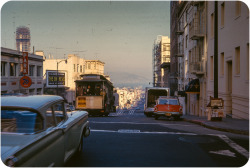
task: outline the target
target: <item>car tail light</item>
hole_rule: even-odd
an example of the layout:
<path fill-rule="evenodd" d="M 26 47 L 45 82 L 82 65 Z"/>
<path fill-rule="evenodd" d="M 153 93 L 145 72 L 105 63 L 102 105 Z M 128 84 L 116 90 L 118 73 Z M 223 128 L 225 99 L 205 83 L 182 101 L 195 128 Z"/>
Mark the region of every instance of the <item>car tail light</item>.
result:
<path fill-rule="evenodd" d="M 183 110 L 182 107 L 180 107 L 179 112 L 181 112 L 182 114 Z"/>
<path fill-rule="evenodd" d="M 13 156 L 10 156 L 6 161 L 6 165 L 10 167 L 12 167 L 16 166 L 17 158 Z"/>
<path fill-rule="evenodd" d="M 155 113 L 157 111 L 157 107 L 155 107 L 154 109 Z"/>

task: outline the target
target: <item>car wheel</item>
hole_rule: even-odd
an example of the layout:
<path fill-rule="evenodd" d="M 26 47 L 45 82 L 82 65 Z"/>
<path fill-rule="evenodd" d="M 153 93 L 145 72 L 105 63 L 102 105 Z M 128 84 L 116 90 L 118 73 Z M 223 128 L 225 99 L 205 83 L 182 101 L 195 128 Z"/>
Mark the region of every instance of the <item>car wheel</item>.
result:
<path fill-rule="evenodd" d="M 175 119 L 173 120 L 178 120 L 176 121 L 180 120 L 180 116 L 177 116 L 173 118 Z"/>
<path fill-rule="evenodd" d="M 159 116 L 156 115 L 154 116 L 155 120 L 158 120 Z"/>

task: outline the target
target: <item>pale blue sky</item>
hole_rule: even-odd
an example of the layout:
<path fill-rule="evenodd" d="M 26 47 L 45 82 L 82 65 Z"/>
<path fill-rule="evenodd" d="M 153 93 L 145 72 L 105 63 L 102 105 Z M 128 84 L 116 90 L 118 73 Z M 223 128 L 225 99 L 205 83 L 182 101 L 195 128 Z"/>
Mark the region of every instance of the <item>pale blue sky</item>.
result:
<path fill-rule="evenodd" d="M 105 62 L 105 72 L 111 75 L 112 81 L 112 72 L 120 72 L 131 73 L 144 77 L 147 83 L 152 81 L 152 46 L 154 41 L 158 35 L 165 35 L 170 36 L 170 1 L 140 1 L 136 2 L 130 1 L 125 2 L 123 1 L 103 1 L 99 2 L 93 1 L 77 1 L 73 2 L 61 1 L 55 2 L 45 1 L 41 2 L 31 1 L 22 2 L 14 1 L 10 1 L 3 5 L 1 11 L 1 46 L 4 47 L 15 49 L 15 38 L 14 33 L 17 26 L 29 26 L 31 33 L 31 45 L 35 46 L 35 50 L 43 50 L 47 56 L 51 54 L 56 58 L 61 58 L 69 54 L 76 54 L 85 59 L 98 59 Z"/>

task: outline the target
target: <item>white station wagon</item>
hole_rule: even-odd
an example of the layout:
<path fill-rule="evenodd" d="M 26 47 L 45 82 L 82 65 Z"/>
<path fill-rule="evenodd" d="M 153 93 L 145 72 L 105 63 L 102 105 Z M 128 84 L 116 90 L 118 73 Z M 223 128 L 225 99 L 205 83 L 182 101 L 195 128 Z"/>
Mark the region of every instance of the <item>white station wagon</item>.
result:
<path fill-rule="evenodd" d="M 23 167 L 40 167 L 63 166 L 66 161 L 76 152 L 81 152 L 83 147 L 83 137 L 87 137 L 90 133 L 88 118 L 88 113 L 85 111 L 75 111 L 67 113 L 63 98 L 59 96 L 39 95 L 35 95 L 33 96 L 7 96 L 1 97 L 1 158 L 4 164 L 10 167 L 18 166 Z"/>

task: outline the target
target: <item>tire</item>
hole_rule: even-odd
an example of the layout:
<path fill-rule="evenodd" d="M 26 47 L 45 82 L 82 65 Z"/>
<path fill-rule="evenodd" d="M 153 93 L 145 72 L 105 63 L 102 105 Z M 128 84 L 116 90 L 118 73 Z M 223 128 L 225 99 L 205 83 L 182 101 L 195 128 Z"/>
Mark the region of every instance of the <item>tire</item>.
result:
<path fill-rule="evenodd" d="M 180 116 L 176 116 L 175 118 L 174 116 L 174 120 L 179 121 L 180 120 Z"/>
<path fill-rule="evenodd" d="M 154 116 L 155 120 L 158 120 L 159 116 L 156 115 Z"/>

